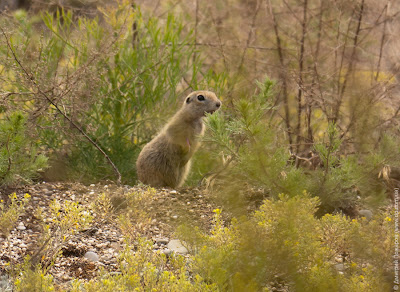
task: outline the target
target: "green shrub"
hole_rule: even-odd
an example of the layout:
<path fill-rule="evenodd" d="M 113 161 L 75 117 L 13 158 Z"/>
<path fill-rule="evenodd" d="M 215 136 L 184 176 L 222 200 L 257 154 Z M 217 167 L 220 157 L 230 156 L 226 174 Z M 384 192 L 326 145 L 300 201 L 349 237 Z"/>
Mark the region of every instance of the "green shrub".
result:
<path fill-rule="evenodd" d="M 370 222 L 351 220 L 341 215 L 326 215 L 319 219 L 314 216 L 320 201 L 305 193 L 291 198 L 284 195 L 275 200 L 265 200 L 261 208 L 248 218 L 234 219 L 230 227 L 225 227 L 219 209 L 215 210 L 215 226 L 211 235 L 202 234 L 194 235 L 183 232 L 183 236 L 196 254 L 193 261 L 193 271 L 209 282 L 217 285 L 220 291 L 259 291 L 285 287 L 290 291 L 389 291 L 392 282 L 385 276 L 393 271 L 389 258 L 392 250 L 393 227 L 387 214 L 383 214 Z M 343 270 L 336 269 L 337 259 L 343 260 Z"/>
<path fill-rule="evenodd" d="M 17 278 L 14 282 L 15 291 L 19 291 L 24 292 L 28 291 L 37 292 L 48 292 L 55 291 L 53 280 L 53 276 L 46 274 L 39 265 L 32 267 L 29 256 L 25 259 L 24 263 L 16 267 L 16 270 L 20 272 Z"/>
<path fill-rule="evenodd" d="M 0 185 L 15 185 L 21 183 L 25 183 L 29 182 L 38 175 L 38 172 L 43 170 L 47 165 L 47 158 L 43 155 L 38 153 L 38 147 L 33 139 L 29 135 L 26 128 L 26 117 L 20 112 L 12 112 L 8 118 L 3 115 L 3 119 L 0 120 Z"/>
<path fill-rule="evenodd" d="M 2 20 L 9 32 L 9 40 L 12 48 L 25 70 L 21 68 L 5 45 L 0 54 L 4 64 L 4 77 L 0 81 L 7 90 L 18 93 L 10 95 L 9 106 L 22 108 L 35 117 L 32 121 L 38 128 L 38 135 L 55 158 L 67 160 L 73 178 L 86 179 L 99 179 L 114 178 L 113 170 L 102 154 L 75 131 L 74 127 L 60 115 L 60 110 L 69 117 L 101 147 L 122 173 L 123 181 L 133 183 L 135 179 L 135 160 L 142 146 L 150 140 L 180 103 L 180 98 L 189 90 L 213 87 L 217 90 L 224 81 L 223 76 L 211 72 L 201 73 L 202 61 L 194 45 L 192 31 L 186 31 L 181 21 L 170 14 L 165 20 L 143 16 L 139 8 L 133 9 L 129 1 L 124 1 L 101 10 L 102 20 L 76 16 L 70 11 L 59 10 L 54 13 L 43 13 L 41 20 L 20 11 L 7 21 Z M 26 97 L 23 102 L 16 98 L 22 91 Z M 54 101 L 59 109 L 49 103 L 49 99 Z"/>
<path fill-rule="evenodd" d="M 18 219 L 24 210 L 24 205 L 28 202 L 30 198 L 30 194 L 26 194 L 22 200 L 18 200 L 16 193 L 14 193 L 9 196 L 10 202 L 7 207 L 3 200 L 0 201 L 0 235 L 7 238 L 10 232 L 15 226 Z"/>
<path fill-rule="evenodd" d="M 392 137 L 385 137 L 378 147 L 367 152 L 347 154 L 346 149 L 341 149 L 342 141 L 337 127 L 333 124 L 329 125 L 324 136 L 314 142 L 313 164 L 297 165 L 295 156 L 290 153 L 290 145 L 287 145 L 284 128 L 274 117 L 276 113 L 274 106 L 275 95 L 273 82 L 267 78 L 262 82 L 257 82 L 258 89 L 252 97 L 246 96 L 235 101 L 230 109 L 210 116 L 207 123 L 210 135 L 205 139 L 213 145 L 214 161 L 220 161 L 214 175 L 210 177 L 217 198 L 222 200 L 226 203 L 225 207 L 238 211 L 248 209 L 248 203 L 254 199 L 254 189 L 260 189 L 264 197 L 272 197 L 277 198 L 280 193 L 285 193 L 291 198 L 306 189 L 311 195 L 320 197 L 321 204 L 319 214 L 323 216 L 326 212 L 343 211 L 353 215 L 356 204 L 382 205 L 385 201 L 386 186 L 383 180 L 378 178 L 378 173 L 385 165 L 398 166 L 399 160 L 396 155 L 400 155 L 400 149 Z"/>

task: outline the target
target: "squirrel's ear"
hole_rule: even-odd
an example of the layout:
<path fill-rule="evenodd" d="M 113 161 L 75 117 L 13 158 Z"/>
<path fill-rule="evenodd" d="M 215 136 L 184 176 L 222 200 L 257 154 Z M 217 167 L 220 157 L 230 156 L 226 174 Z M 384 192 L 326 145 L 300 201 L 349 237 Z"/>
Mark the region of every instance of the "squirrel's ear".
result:
<path fill-rule="evenodd" d="M 187 104 L 190 103 L 190 97 L 187 97 L 186 102 Z"/>

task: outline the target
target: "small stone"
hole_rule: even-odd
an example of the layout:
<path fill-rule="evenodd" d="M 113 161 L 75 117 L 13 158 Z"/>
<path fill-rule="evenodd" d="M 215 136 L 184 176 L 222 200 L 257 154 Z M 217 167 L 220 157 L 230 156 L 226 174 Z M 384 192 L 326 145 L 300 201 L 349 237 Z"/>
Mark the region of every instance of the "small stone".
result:
<path fill-rule="evenodd" d="M 0 275 L 0 291 L 9 292 L 13 292 L 12 283 L 11 279 L 9 279 L 8 275 Z"/>
<path fill-rule="evenodd" d="M 337 256 L 339 257 L 335 257 L 335 261 L 339 263 L 343 263 L 343 257 L 341 256 Z"/>
<path fill-rule="evenodd" d="M 172 190 L 171 189 L 170 194 L 177 194 L 177 191 L 176 190 Z"/>
<path fill-rule="evenodd" d="M 170 256 L 172 254 L 172 250 L 168 249 L 164 249 L 162 252 L 167 256 Z"/>
<path fill-rule="evenodd" d="M 363 217 L 365 217 L 369 222 L 372 219 L 373 213 L 369 210 L 360 210 L 359 213 L 360 216 Z"/>
<path fill-rule="evenodd" d="M 119 244 L 116 242 L 112 242 L 110 245 L 112 249 L 117 250 L 121 250 L 121 248 L 120 244 Z"/>
<path fill-rule="evenodd" d="M 173 219 L 177 219 L 179 217 L 177 215 L 173 215 L 172 217 Z"/>
<path fill-rule="evenodd" d="M 95 248 L 102 249 L 108 246 L 108 243 L 106 242 L 104 243 L 99 243 L 95 245 L 97 247 Z"/>
<path fill-rule="evenodd" d="M 91 184 L 90 187 L 94 187 L 95 185 L 96 184 Z"/>
<path fill-rule="evenodd" d="M 96 192 L 92 191 L 88 194 L 92 195 Z"/>
<path fill-rule="evenodd" d="M 345 265 L 342 263 L 338 263 L 340 264 L 335 264 L 335 266 L 334 266 L 337 271 L 339 272 L 343 272 L 345 269 Z"/>
<path fill-rule="evenodd" d="M 156 238 L 155 241 L 157 244 L 168 244 L 168 239 L 166 238 Z"/>
<path fill-rule="evenodd" d="M 18 226 L 17 225 L 17 229 L 21 231 L 26 230 L 26 228 L 23 223 L 24 222 L 20 222 Z"/>
<path fill-rule="evenodd" d="M 188 250 L 182 244 L 179 240 L 172 240 L 168 243 L 167 248 L 169 249 L 176 253 L 183 255 L 184 255 L 188 254 Z"/>
<path fill-rule="evenodd" d="M 92 262 L 96 262 L 99 261 L 99 257 L 96 253 L 92 251 L 89 251 L 85 253 L 84 257 L 90 261 Z"/>

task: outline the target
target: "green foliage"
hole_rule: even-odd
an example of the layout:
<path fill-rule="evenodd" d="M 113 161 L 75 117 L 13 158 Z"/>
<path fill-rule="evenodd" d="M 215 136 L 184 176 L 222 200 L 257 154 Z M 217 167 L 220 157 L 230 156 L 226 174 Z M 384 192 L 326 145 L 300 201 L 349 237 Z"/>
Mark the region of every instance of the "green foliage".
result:
<path fill-rule="evenodd" d="M 226 207 L 234 209 L 246 209 L 253 192 L 248 187 L 257 187 L 263 189 L 264 194 L 277 198 L 280 193 L 284 193 L 291 197 L 305 190 L 314 196 L 318 196 L 321 201 L 320 214 L 342 210 L 342 211 L 353 213 L 359 197 L 363 199 L 362 203 L 377 206 L 385 202 L 385 184 L 378 176 L 379 171 L 386 165 L 398 166 L 398 159 L 394 153 L 400 154 L 399 148 L 393 138 L 385 137 L 379 147 L 385 154 L 379 155 L 375 149 L 365 153 L 344 154 L 342 148 L 342 140 L 335 124 L 329 124 L 325 135 L 315 142 L 315 149 L 307 163 L 299 166 L 294 161 L 299 159 L 295 156 L 291 156 L 282 127 L 273 117 L 276 113 L 273 105 L 275 96 L 273 82 L 266 78 L 263 83 L 257 82 L 258 89 L 251 98 L 245 97 L 236 101 L 233 105 L 232 110 L 210 116 L 207 123 L 210 135 L 205 140 L 215 146 L 213 153 L 219 155 L 220 163 L 216 176 L 212 177 L 214 181 L 216 196 L 228 203 Z M 389 163 L 387 156 L 394 158 Z"/>
<path fill-rule="evenodd" d="M 53 282 L 53 277 L 45 273 L 39 265 L 32 267 L 31 265 L 29 256 L 27 256 L 23 264 L 17 266 L 16 269 L 19 273 L 18 277 L 14 283 L 15 291 L 19 291 L 23 292 L 27 291 L 38 292 L 45 292 L 56 291 Z"/>
<path fill-rule="evenodd" d="M 24 92 L 26 98 L 22 101 L 11 94 L 9 106 L 21 108 L 35 116 L 32 122 L 38 126 L 37 134 L 56 159 L 67 159 L 71 176 L 83 180 L 114 178 L 114 172 L 102 154 L 82 137 L 78 137 L 74 129 L 49 102 L 45 95 L 55 102 L 61 111 L 71 118 L 80 127 L 106 152 L 122 174 L 124 182 L 135 183 L 135 160 L 142 146 L 150 140 L 166 120 L 180 104 L 180 97 L 191 89 L 214 87 L 217 91 L 225 81 L 224 74 L 217 74 L 211 71 L 201 74 L 203 61 L 196 52 L 192 32 L 186 30 L 181 21 L 171 14 L 164 20 L 143 15 L 137 6 L 134 10 L 129 1 L 122 1 L 117 5 L 101 9 L 102 20 L 86 18 L 61 9 L 53 13 L 45 12 L 40 19 L 18 12 L 5 26 L 12 32 L 9 37 L 12 49 L 25 69 L 33 76 L 27 76 L 5 45 L 0 51 L 0 56 L 4 61 L 4 78 L 0 78 L 0 84 L 9 91 Z M 43 30 L 39 31 L 38 23 L 44 23 Z"/>
<path fill-rule="evenodd" d="M 193 271 L 211 283 L 215 283 L 220 291 L 260 291 L 283 286 L 292 291 L 386 291 L 392 283 L 384 277 L 391 269 L 391 263 L 387 256 L 391 255 L 393 230 L 390 218 L 383 214 L 370 222 L 351 220 L 341 215 L 326 215 L 319 219 L 314 216 L 320 201 L 305 193 L 291 198 L 282 194 L 277 200 L 265 200 L 263 205 L 249 218 L 234 219 L 230 227 L 224 227 L 220 210 L 215 210 L 215 226 L 211 235 L 198 234 L 197 238 L 203 239 L 190 242 L 196 254 L 193 263 Z M 340 271 L 335 269 L 336 259 L 346 252 L 348 256 L 344 259 L 344 270 Z M 183 232 L 183 238 L 187 235 L 189 242 L 193 235 Z M 377 232 L 374 225 L 382 228 Z"/>
<path fill-rule="evenodd" d="M 139 10 L 133 14 L 125 5 L 114 11 L 108 11 L 107 20 L 114 34 L 124 27 L 128 28 L 121 36 L 116 39 L 112 46 L 113 53 L 97 65 L 96 71 L 101 73 L 98 90 L 93 93 L 94 103 L 86 114 L 85 122 L 92 130 L 91 134 L 97 140 L 120 170 L 127 181 L 132 182 L 135 176 L 135 159 L 141 147 L 154 134 L 157 129 L 150 121 L 154 116 L 146 114 L 148 110 L 157 107 L 168 112 L 177 100 L 177 90 L 179 83 L 187 73 L 198 65 L 198 60 L 192 64 L 189 57 L 193 54 L 194 48 L 190 43 L 190 36 L 184 36 L 182 32 L 183 26 L 172 15 L 167 18 L 166 23 L 161 25 L 158 19 L 152 18 L 144 20 Z M 88 173 L 97 177 L 103 177 L 109 172 L 102 156 L 87 143 L 79 143 L 72 157 L 76 162 L 77 169 L 84 170 L 88 166 Z M 111 36 L 104 32 L 100 38 L 106 38 Z M 99 36 L 90 36 L 100 43 L 103 39 L 95 39 Z M 133 22 L 137 25 L 136 31 L 132 31 Z M 135 34 L 136 40 L 133 40 Z"/>
<path fill-rule="evenodd" d="M 19 217 L 24 210 L 24 205 L 28 202 L 30 198 L 29 194 L 25 194 L 24 198 L 22 200 L 18 200 L 16 193 L 12 193 L 14 194 L 9 195 L 10 202 L 6 209 L 5 201 L 0 201 L 0 234 L 5 237 L 7 237 L 12 229 L 14 228 L 17 221 Z"/>
<path fill-rule="evenodd" d="M 0 185 L 8 185 L 29 182 L 32 178 L 36 177 L 38 172 L 44 169 L 47 165 L 47 158 L 43 155 L 38 153 L 38 148 L 32 139 L 27 135 L 26 122 L 26 117 L 20 112 L 13 112 L 10 116 L 0 120 Z"/>

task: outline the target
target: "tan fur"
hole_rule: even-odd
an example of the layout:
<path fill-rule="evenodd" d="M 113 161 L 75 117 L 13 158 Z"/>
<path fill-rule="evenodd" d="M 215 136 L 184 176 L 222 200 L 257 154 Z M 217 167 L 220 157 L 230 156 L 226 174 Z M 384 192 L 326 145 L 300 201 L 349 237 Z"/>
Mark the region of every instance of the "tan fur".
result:
<path fill-rule="evenodd" d="M 155 138 L 148 143 L 142 150 L 137 160 L 136 166 L 139 180 L 146 184 L 156 187 L 168 187 L 175 188 L 181 186 L 185 180 L 190 169 L 191 162 L 190 160 L 194 153 L 200 145 L 199 139 L 204 133 L 204 127 L 203 118 L 206 113 L 212 113 L 220 108 L 221 102 L 213 92 L 207 91 L 195 91 L 187 96 L 181 108 L 171 119 Z M 203 102 L 197 98 L 201 95 L 204 96 Z"/>

